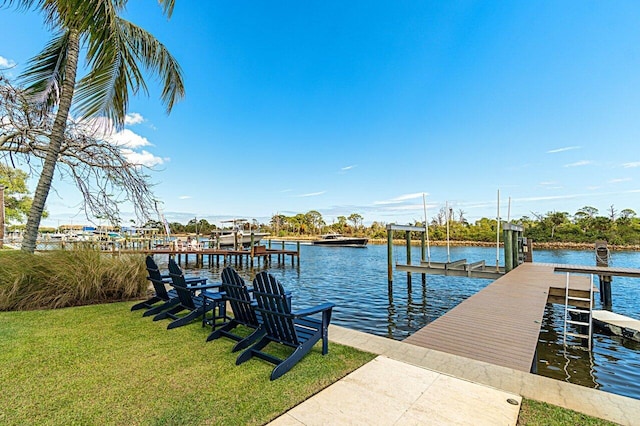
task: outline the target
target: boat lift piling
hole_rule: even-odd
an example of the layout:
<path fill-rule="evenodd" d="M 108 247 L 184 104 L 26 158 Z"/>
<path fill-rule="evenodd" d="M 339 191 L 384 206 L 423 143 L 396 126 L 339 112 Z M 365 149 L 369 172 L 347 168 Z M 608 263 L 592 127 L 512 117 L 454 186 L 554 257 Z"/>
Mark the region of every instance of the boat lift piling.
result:
<path fill-rule="evenodd" d="M 611 288 L 612 276 L 599 275 L 600 300 L 603 306 L 606 310 L 611 310 L 612 304 L 612 297 Z M 608 267 L 610 255 L 606 241 L 596 241 L 595 246 L 596 262 L 596 266 Z"/>
<path fill-rule="evenodd" d="M 407 272 L 409 284 L 412 273 L 421 273 L 425 282 L 427 274 L 459 276 L 465 276 L 473 278 L 496 279 L 523 263 L 532 261 L 532 255 L 529 240 L 523 236 L 524 230 L 523 226 L 510 223 L 502 223 L 503 235 L 503 245 L 505 261 L 505 267 L 489 268 L 484 260 L 470 263 L 465 259 L 443 262 L 434 262 L 425 259 L 426 248 L 425 244 L 427 228 L 420 226 L 389 224 L 387 228 L 388 282 L 390 291 L 392 289 L 393 277 L 393 231 L 404 231 L 406 244 L 406 264 L 396 264 L 397 269 Z M 421 234 L 421 260 L 420 265 L 411 265 L 411 232 L 417 232 Z"/>
<path fill-rule="evenodd" d="M 526 241 L 523 237 L 523 233 L 524 229 L 521 225 L 517 225 L 509 223 L 502 223 L 503 233 L 504 254 L 505 260 L 505 274 L 524 261 L 523 255 Z"/>

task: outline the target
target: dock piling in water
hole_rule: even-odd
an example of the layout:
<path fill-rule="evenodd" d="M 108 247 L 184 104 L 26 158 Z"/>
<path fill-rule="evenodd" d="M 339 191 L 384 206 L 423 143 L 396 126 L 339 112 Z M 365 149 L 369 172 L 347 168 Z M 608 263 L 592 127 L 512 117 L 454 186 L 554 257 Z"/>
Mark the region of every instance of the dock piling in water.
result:
<path fill-rule="evenodd" d="M 611 310 L 612 304 L 611 284 L 612 280 L 612 276 L 599 275 L 599 279 L 600 297 L 603 307 L 608 310 Z M 609 251 L 606 241 L 596 241 L 595 246 L 596 262 L 596 266 L 609 266 Z"/>

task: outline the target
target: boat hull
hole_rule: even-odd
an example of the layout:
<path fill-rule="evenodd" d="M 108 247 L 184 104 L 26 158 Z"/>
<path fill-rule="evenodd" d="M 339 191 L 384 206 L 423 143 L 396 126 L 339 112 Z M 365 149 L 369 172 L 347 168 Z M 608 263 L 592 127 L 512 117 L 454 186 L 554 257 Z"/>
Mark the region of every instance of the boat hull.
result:
<path fill-rule="evenodd" d="M 232 234 L 225 234 L 217 237 L 219 241 L 219 247 L 233 247 L 236 243 L 236 236 Z M 247 246 L 251 245 L 252 239 L 251 234 L 243 234 L 237 236 L 238 244 L 243 246 Z M 262 238 L 269 235 L 268 233 L 254 233 L 253 237 L 253 241 L 255 245 L 259 244 Z"/>
<path fill-rule="evenodd" d="M 327 239 L 312 241 L 313 245 L 323 246 L 344 247 L 366 247 L 368 240 L 367 238 L 347 238 L 345 237 L 343 238 Z"/>

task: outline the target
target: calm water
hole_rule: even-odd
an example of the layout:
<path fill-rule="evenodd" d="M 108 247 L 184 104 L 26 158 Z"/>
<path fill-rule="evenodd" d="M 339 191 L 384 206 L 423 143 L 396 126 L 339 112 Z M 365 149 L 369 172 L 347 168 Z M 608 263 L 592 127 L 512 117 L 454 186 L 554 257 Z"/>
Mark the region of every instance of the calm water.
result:
<path fill-rule="evenodd" d="M 371 245 L 363 249 L 302 245 L 300 267 L 292 267 L 289 258 L 284 265 L 273 264 L 269 269 L 293 295 L 293 306 L 303 308 L 327 301 L 336 303 L 331 323 L 386 337 L 401 340 L 445 313 L 489 284 L 491 280 L 486 280 L 430 275 L 423 283 L 421 274 L 414 274 L 409 282 L 406 273 L 394 271 L 393 287 L 389 288 L 387 281 L 387 249 L 385 245 Z M 640 344 L 595 332 L 593 353 L 578 348 L 564 351 L 562 343 L 563 305 L 547 305 L 538 346 L 538 374 L 640 399 Z M 614 277 L 612 287 L 613 311 L 640 320 L 640 279 Z M 556 250 L 535 250 L 534 262 L 543 262 L 595 265 L 594 251 Z M 484 259 L 490 266 L 495 264 L 496 248 L 466 247 L 450 247 L 451 261 L 466 258 L 469 263 Z M 613 252 L 611 265 L 640 268 L 640 252 Z M 431 247 L 431 261 L 447 261 L 446 247 Z M 219 280 L 220 268 L 213 267 L 200 271 L 185 269 L 192 273 L 207 274 L 214 282 Z M 406 248 L 403 246 L 395 246 L 393 262 L 406 263 Z M 238 266 L 238 270 L 245 279 L 251 280 L 257 271 Z M 412 263 L 417 264 L 420 258 L 420 247 L 412 247 Z M 596 309 L 601 309 L 599 298 L 596 294 Z"/>

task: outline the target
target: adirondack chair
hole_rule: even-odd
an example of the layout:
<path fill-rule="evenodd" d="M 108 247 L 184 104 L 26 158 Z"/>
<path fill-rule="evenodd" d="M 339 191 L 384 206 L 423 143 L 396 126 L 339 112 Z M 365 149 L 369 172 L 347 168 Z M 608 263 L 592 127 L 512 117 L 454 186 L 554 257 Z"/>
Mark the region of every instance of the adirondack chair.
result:
<path fill-rule="evenodd" d="M 143 302 L 137 304 L 132 307 L 131 311 L 147 308 L 143 314 L 143 317 L 155 315 L 174 306 L 180 302 L 177 293 L 173 288 L 167 291 L 166 284 L 171 284 L 171 279 L 169 275 L 162 275 L 158 266 L 151 255 L 148 255 L 146 259 L 146 268 L 149 275 L 147 278 L 153 284 L 155 295 L 149 299 Z M 206 282 L 206 278 L 193 276 L 189 277 L 185 277 L 185 281 L 188 287 Z M 157 302 L 163 302 L 158 305 L 154 306 Z"/>
<path fill-rule="evenodd" d="M 166 284 L 170 284 L 170 276 L 161 274 L 158 266 L 152 256 L 148 255 L 145 261 L 148 274 L 147 279 L 152 283 L 155 293 L 155 295 L 148 299 L 132 306 L 131 311 L 146 309 L 142 316 L 153 315 L 171 307 L 178 303 L 177 294 L 174 289 L 167 291 Z M 159 305 L 155 306 L 158 302 L 163 302 Z"/>
<path fill-rule="evenodd" d="M 171 329 L 185 325 L 198 318 L 202 318 L 204 327 L 207 312 L 212 311 L 214 322 L 216 318 L 215 311 L 216 307 L 219 309 L 220 315 L 224 316 L 224 304 L 221 293 L 208 291 L 215 288 L 219 288 L 221 284 L 205 284 L 207 279 L 202 279 L 205 283 L 196 285 L 187 285 L 183 272 L 174 259 L 169 259 L 169 274 L 172 280 L 171 284 L 176 292 L 179 300 L 177 304 L 173 307 L 156 315 L 152 320 L 156 321 L 168 318 L 174 319 L 166 328 Z M 183 311 L 189 311 L 186 315 L 182 316 L 176 315 Z M 195 292 L 199 292 L 198 296 Z"/>
<path fill-rule="evenodd" d="M 233 318 L 219 329 L 214 329 L 207 339 L 209 341 L 225 336 L 238 342 L 233 348 L 232 353 L 246 348 L 265 333 L 259 327 L 259 320 L 260 314 L 255 311 L 251 305 L 253 301 L 250 295 L 250 291 L 245 282 L 233 268 L 229 266 L 224 268 L 221 275 L 222 283 L 221 289 L 224 293 L 223 300 L 229 303 L 233 314 Z M 232 330 L 241 325 L 254 329 L 252 333 L 245 337 L 232 333 Z"/>
<path fill-rule="evenodd" d="M 254 308 L 262 317 L 261 327 L 265 334 L 261 339 L 239 355 L 236 361 L 237 365 L 248 361 L 251 357 L 255 356 L 276 365 L 270 376 L 270 380 L 275 380 L 287 372 L 305 355 L 309 352 L 316 342 L 322 339 L 322 354 L 326 355 L 328 351 L 328 328 L 334 303 L 326 303 L 310 308 L 298 311 L 292 312 L 285 290 L 275 277 L 263 271 L 256 276 L 253 282 L 254 289 L 253 293 L 256 301 Z M 271 342 L 280 343 L 295 349 L 286 359 L 281 359 L 261 351 Z M 321 319 L 311 317 L 316 314 L 321 314 Z"/>

